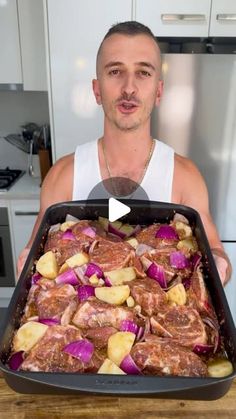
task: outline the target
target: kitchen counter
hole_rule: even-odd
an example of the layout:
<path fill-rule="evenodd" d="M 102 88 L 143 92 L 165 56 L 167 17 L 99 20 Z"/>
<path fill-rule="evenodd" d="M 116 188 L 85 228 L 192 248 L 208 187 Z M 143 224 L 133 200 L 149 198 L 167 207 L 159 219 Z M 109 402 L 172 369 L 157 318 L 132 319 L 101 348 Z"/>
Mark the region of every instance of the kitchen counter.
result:
<path fill-rule="evenodd" d="M 5 192 L 1 192 L 0 190 L 0 200 L 24 199 L 38 199 L 40 195 L 40 187 L 41 179 L 40 177 L 34 178 L 25 173 L 20 179 L 16 181 L 14 185 L 7 191 Z"/>
<path fill-rule="evenodd" d="M 200 401 L 174 400 L 147 398 L 140 398 L 97 396 L 90 395 L 86 396 L 82 395 L 64 396 L 60 395 L 56 396 L 50 395 L 24 395 L 16 393 L 8 387 L 0 372 L 0 419 L 21 419 L 48 418 L 52 419 L 67 418 L 95 418 L 123 418 L 127 419 L 136 417 L 140 419 L 147 419 L 151 418 L 168 419 L 178 418 L 191 419 L 236 419 L 236 379 L 228 393 L 223 397 L 215 401 Z"/>

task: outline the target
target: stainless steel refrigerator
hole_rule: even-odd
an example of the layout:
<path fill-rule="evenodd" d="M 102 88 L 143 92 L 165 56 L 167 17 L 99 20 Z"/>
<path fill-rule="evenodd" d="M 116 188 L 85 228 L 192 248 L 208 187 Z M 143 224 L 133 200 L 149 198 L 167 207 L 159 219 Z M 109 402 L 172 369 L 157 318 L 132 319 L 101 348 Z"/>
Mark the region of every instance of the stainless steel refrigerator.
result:
<path fill-rule="evenodd" d="M 211 213 L 220 234 L 221 239 L 233 265 L 233 274 L 230 282 L 225 289 L 229 304 L 236 324 L 236 55 L 230 54 L 163 54 L 163 69 L 164 93 L 160 107 L 155 110 L 152 119 L 152 134 L 175 148 L 176 152 L 191 158 L 197 165 L 204 177 L 208 187 Z"/>

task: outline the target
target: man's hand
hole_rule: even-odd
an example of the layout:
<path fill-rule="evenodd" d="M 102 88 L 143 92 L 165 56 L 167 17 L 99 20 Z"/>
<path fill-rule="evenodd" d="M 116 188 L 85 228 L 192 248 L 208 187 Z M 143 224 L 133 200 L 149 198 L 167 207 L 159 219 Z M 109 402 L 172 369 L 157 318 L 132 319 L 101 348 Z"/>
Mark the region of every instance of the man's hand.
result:
<path fill-rule="evenodd" d="M 232 270 L 231 264 L 227 256 L 222 249 L 220 249 L 214 248 L 216 249 L 211 249 L 216 265 L 222 284 L 225 286 L 229 280 L 231 276 Z"/>
<path fill-rule="evenodd" d="M 26 248 L 20 253 L 17 263 L 17 277 L 19 280 L 19 277 L 22 271 L 27 258 L 30 251 L 30 248 Z"/>

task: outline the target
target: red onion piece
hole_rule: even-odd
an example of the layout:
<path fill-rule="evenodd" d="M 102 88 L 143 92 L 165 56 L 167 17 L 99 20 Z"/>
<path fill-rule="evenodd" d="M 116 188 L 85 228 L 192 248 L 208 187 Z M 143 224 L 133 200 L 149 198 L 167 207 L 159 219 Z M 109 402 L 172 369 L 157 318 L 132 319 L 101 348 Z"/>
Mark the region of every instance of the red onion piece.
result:
<path fill-rule="evenodd" d="M 213 352 L 214 348 L 214 345 L 200 344 L 196 344 L 193 349 L 193 353 L 194 352 L 197 354 L 207 354 L 211 352 Z"/>
<path fill-rule="evenodd" d="M 174 228 L 168 225 L 161 225 L 159 229 L 157 231 L 155 235 L 156 238 L 169 239 L 178 240 L 179 238 L 177 233 Z"/>
<path fill-rule="evenodd" d="M 193 270 L 195 271 L 199 265 L 201 260 L 201 255 L 197 253 L 194 253 L 191 258 L 191 262 Z"/>
<path fill-rule="evenodd" d="M 104 278 L 105 286 L 110 287 L 112 286 L 112 284 L 109 278 L 107 277 Z"/>
<path fill-rule="evenodd" d="M 89 285 L 81 285 L 83 286 L 79 286 L 77 290 L 79 299 L 81 302 L 86 300 L 90 297 L 95 295 L 95 288 L 93 286 Z"/>
<path fill-rule="evenodd" d="M 68 269 L 68 270 L 62 273 L 55 278 L 55 282 L 58 284 L 63 284 L 78 285 L 79 283 L 78 279 L 74 270 L 72 269 Z"/>
<path fill-rule="evenodd" d="M 126 233 L 125 233 L 121 231 L 115 227 L 109 222 L 108 225 L 108 232 L 112 234 L 116 235 L 121 238 L 123 239 L 127 237 Z"/>
<path fill-rule="evenodd" d="M 76 240 L 76 238 L 71 229 L 68 229 L 63 233 L 62 238 L 64 240 L 74 240 L 72 241 Z"/>
<path fill-rule="evenodd" d="M 135 251 L 135 252 L 137 256 L 141 256 L 145 253 L 147 253 L 151 251 L 152 249 L 153 251 L 153 247 L 150 246 L 142 243 L 138 244 L 138 245 Z"/>
<path fill-rule="evenodd" d="M 145 272 L 146 271 L 147 271 L 150 266 L 152 265 L 152 261 L 151 261 L 146 257 L 142 255 L 140 258 L 142 264 Z"/>
<path fill-rule="evenodd" d="M 84 264 L 84 265 L 74 268 L 74 270 L 77 276 L 82 283 L 86 285 L 87 283 L 88 285 L 88 279 L 85 275 L 86 270 L 87 268 L 87 264 Z"/>
<path fill-rule="evenodd" d="M 60 324 L 60 321 L 58 319 L 50 318 L 40 318 L 38 321 L 43 324 L 47 325 L 48 326 L 52 326 Z"/>
<path fill-rule="evenodd" d="M 120 325 L 120 330 L 123 331 L 131 332 L 135 334 L 137 334 L 138 330 L 139 330 L 139 326 L 135 323 L 133 321 L 127 320 L 123 320 Z"/>
<path fill-rule="evenodd" d="M 92 254 L 96 246 L 98 245 L 99 241 L 98 240 L 94 240 L 90 246 L 89 248 L 89 252 L 88 252 L 90 256 Z"/>
<path fill-rule="evenodd" d="M 131 232 L 128 236 L 128 237 L 133 236 L 134 236 L 140 232 L 142 228 L 141 227 L 140 225 L 136 225 L 133 230 L 133 232 Z"/>
<path fill-rule="evenodd" d="M 141 371 L 135 363 L 133 359 L 129 353 L 122 361 L 120 365 L 120 368 L 125 372 L 128 374 L 136 375 L 140 375 L 141 373 Z"/>
<path fill-rule="evenodd" d="M 64 352 L 67 353 L 76 358 L 78 358 L 84 363 L 89 363 L 92 357 L 94 350 L 94 346 L 91 342 L 86 339 L 82 339 L 82 340 L 72 342 L 66 345 L 63 349 Z"/>
<path fill-rule="evenodd" d="M 162 266 L 157 264 L 158 263 L 153 262 L 149 267 L 146 272 L 148 277 L 153 279 L 157 281 L 162 288 L 166 288 L 167 286 L 167 284 L 165 272 Z"/>
<path fill-rule="evenodd" d="M 205 317 L 202 319 L 204 323 L 208 325 L 213 331 L 214 347 L 213 352 L 215 353 L 217 350 L 219 346 L 220 342 L 219 327 L 216 321 L 209 317 Z"/>
<path fill-rule="evenodd" d="M 96 233 L 95 229 L 89 226 L 85 228 L 82 231 L 82 233 L 91 238 L 95 238 L 96 234 Z"/>
<path fill-rule="evenodd" d="M 191 277 L 189 278 L 183 278 L 182 282 L 184 286 L 184 287 L 187 291 L 190 287 L 191 283 Z"/>
<path fill-rule="evenodd" d="M 170 265 L 175 268 L 178 269 L 184 269 L 190 267 L 190 262 L 188 258 L 180 251 L 175 251 L 177 252 L 172 252 L 170 255 Z"/>
<path fill-rule="evenodd" d="M 23 355 L 24 353 L 24 351 L 19 351 L 15 353 L 9 358 L 8 364 L 11 370 L 18 370 L 24 359 Z"/>
<path fill-rule="evenodd" d="M 31 278 L 31 285 L 34 285 L 35 284 L 41 279 L 42 275 L 36 272 L 36 273 L 33 274 Z"/>
<path fill-rule="evenodd" d="M 145 328 L 141 326 L 140 326 L 137 333 L 136 334 L 136 339 L 137 341 L 141 340 L 144 334 Z"/>
<path fill-rule="evenodd" d="M 61 224 L 59 223 L 52 225 L 49 230 L 48 232 L 49 234 L 53 232 L 59 231 L 60 229 Z"/>
<path fill-rule="evenodd" d="M 102 278 L 103 276 L 103 272 L 99 266 L 93 263 L 89 263 L 87 266 L 85 273 L 85 276 L 90 277 L 95 274 L 98 278 Z"/>

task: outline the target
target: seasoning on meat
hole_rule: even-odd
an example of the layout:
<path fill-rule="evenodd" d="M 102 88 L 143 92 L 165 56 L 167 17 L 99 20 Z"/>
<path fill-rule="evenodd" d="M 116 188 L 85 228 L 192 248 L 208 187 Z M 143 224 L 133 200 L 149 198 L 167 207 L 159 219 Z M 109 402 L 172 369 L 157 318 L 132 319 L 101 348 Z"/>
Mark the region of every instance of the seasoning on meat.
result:
<path fill-rule="evenodd" d="M 73 324 L 83 329 L 90 328 L 107 326 L 111 326 L 118 329 L 120 328 L 120 325 L 123 320 L 133 320 L 134 315 L 132 310 L 123 306 L 117 306 L 102 302 L 96 299 L 92 299 L 94 300 L 89 300 L 80 304 L 72 320 Z"/>
<path fill-rule="evenodd" d="M 134 299 L 136 304 L 140 305 L 142 309 L 143 313 L 150 316 L 158 312 L 163 305 L 167 303 L 167 298 L 165 292 L 155 280 L 146 277 L 145 279 L 137 279 L 129 282 L 130 292 L 131 290 L 131 295 Z"/>
<path fill-rule="evenodd" d="M 204 324 L 199 314 L 196 310 L 189 307 L 183 306 L 177 306 L 175 307 L 171 307 L 163 312 L 159 312 L 156 316 L 151 318 L 151 323 L 152 333 L 164 337 L 172 337 L 174 341 L 178 341 L 178 343 L 189 348 L 193 349 L 195 345 L 200 344 L 207 344 L 207 336 Z"/>
<path fill-rule="evenodd" d="M 190 350 L 179 345 L 169 340 L 161 338 L 154 338 L 149 341 L 147 337 L 147 341 L 135 344 L 131 350 L 131 355 L 135 363 L 141 370 L 143 374 L 160 375 L 189 376 L 207 376 L 207 367 L 198 355 L 197 355 Z"/>

